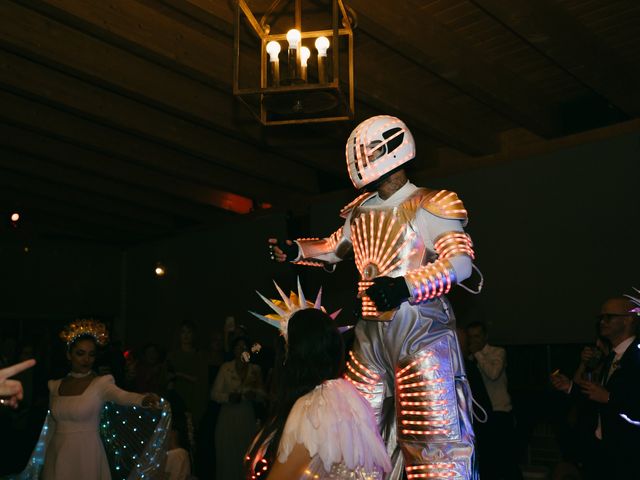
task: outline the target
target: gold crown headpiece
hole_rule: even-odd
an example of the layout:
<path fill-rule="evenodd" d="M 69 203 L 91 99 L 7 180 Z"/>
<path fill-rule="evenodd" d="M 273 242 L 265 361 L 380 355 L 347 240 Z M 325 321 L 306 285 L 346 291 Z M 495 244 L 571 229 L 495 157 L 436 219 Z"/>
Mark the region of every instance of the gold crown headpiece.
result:
<path fill-rule="evenodd" d="M 99 346 L 103 346 L 107 344 L 109 337 L 106 327 L 103 323 L 92 319 L 80 319 L 67 324 L 58 336 L 69 345 L 79 337 L 85 335 L 93 337 Z"/>
<path fill-rule="evenodd" d="M 298 293 L 292 292 L 287 296 L 274 280 L 274 284 L 282 300 L 276 299 L 270 300 L 263 296 L 260 292 L 255 291 L 260 297 L 276 314 L 271 314 L 263 315 L 250 311 L 250 313 L 266 323 L 279 329 L 286 342 L 287 338 L 288 320 L 298 311 L 309 308 L 314 308 L 326 312 L 325 308 L 321 306 L 322 292 L 321 287 L 314 303 L 306 299 L 302 290 L 299 278 L 298 277 L 297 282 Z M 341 309 L 329 315 L 333 320 L 337 317 Z M 353 327 L 349 326 L 347 327 L 337 327 L 341 333 Z"/>

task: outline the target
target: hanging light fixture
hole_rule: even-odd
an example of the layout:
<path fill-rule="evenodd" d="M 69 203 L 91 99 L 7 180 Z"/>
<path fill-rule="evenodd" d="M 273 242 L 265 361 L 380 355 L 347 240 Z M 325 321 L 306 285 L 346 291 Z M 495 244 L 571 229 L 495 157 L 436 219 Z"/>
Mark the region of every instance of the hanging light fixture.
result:
<path fill-rule="evenodd" d="M 237 0 L 236 5 L 234 33 L 234 67 L 233 92 L 264 125 L 328 122 L 354 119 L 354 105 L 353 28 L 355 24 L 353 11 L 346 10 L 342 0 L 329 0 L 327 7 L 319 10 L 318 2 L 304 2 L 310 13 L 303 15 L 303 0 L 275 0 L 258 20 L 245 0 Z M 251 63 L 252 56 L 260 61 Z"/>

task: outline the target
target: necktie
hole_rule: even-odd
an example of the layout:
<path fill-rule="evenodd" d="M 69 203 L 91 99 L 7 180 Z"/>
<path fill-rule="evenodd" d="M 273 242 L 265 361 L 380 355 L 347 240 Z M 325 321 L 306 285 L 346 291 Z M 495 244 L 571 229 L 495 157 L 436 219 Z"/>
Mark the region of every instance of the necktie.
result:
<path fill-rule="evenodd" d="M 607 356 L 604 363 L 602 373 L 602 380 L 601 384 L 606 385 L 612 372 L 612 366 L 614 363 L 615 355 L 615 351 L 611 351 Z"/>

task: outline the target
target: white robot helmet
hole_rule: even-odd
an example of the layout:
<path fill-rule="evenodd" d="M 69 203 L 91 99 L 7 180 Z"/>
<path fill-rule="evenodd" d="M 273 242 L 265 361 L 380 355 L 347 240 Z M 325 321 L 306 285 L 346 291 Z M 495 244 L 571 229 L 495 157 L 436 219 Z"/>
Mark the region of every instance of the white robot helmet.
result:
<path fill-rule="evenodd" d="M 396 117 L 385 115 L 370 117 L 358 125 L 351 133 L 346 145 L 346 157 L 348 172 L 352 182 L 357 189 L 362 188 L 415 157 L 415 143 L 412 135 L 405 123 Z"/>

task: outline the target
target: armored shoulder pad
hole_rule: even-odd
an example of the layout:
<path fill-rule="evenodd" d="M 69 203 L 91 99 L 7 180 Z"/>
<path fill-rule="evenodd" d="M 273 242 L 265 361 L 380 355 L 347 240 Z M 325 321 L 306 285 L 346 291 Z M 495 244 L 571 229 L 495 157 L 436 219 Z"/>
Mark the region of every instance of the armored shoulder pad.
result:
<path fill-rule="evenodd" d="M 351 202 L 341 209 L 340 214 L 341 218 L 346 218 L 353 209 L 357 207 L 369 198 L 373 196 L 376 192 L 367 192 L 360 195 Z"/>
<path fill-rule="evenodd" d="M 468 220 L 467 212 L 462 202 L 455 192 L 444 190 L 427 190 L 425 195 L 422 198 L 421 206 L 430 213 L 441 218 L 461 220 L 464 227 Z"/>

